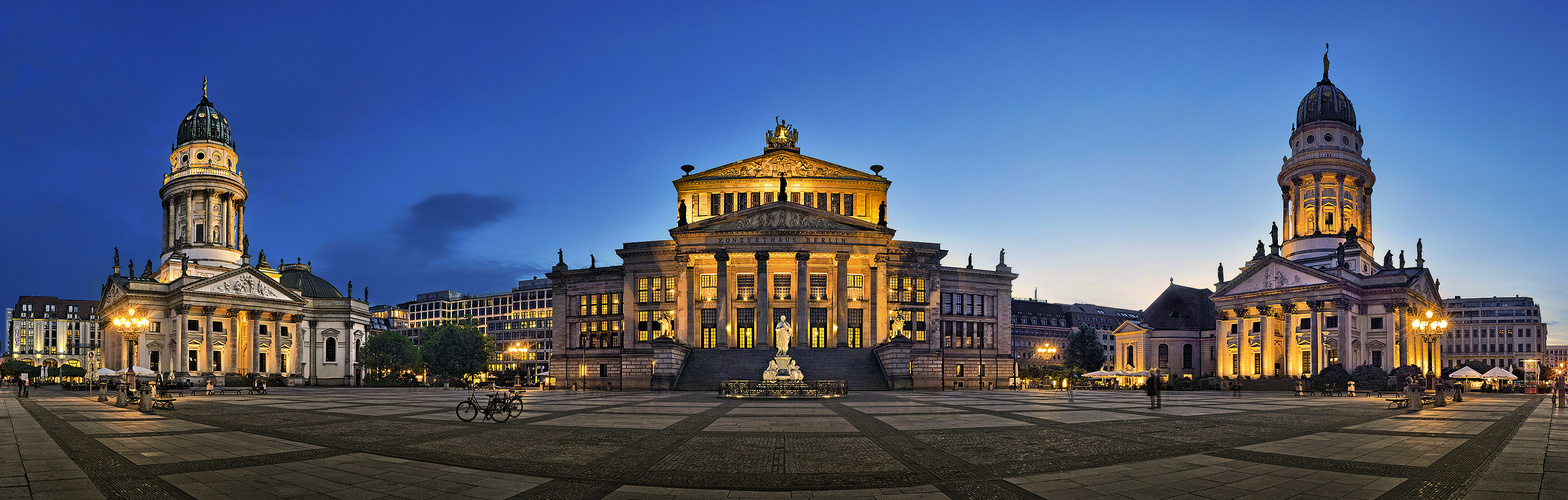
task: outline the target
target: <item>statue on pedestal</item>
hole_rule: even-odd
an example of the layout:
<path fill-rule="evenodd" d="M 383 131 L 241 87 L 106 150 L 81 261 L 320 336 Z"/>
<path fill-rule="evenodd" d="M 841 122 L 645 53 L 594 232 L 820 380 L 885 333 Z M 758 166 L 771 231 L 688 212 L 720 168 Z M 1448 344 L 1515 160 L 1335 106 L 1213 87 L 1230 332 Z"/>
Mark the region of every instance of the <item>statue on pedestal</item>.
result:
<path fill-rule="evenodd" d="M 793 334 L 792 327 L 782 314 L 779 320 L 775 327 L 777 346 L 777 356 L 786 356 L 792 340 Z"/>

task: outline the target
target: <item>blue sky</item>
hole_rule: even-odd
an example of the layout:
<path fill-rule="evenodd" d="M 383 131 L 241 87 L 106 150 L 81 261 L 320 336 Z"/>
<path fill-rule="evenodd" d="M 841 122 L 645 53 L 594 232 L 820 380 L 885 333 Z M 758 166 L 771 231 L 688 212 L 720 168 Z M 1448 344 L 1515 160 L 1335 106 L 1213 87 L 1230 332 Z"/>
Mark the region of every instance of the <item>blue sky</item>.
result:
<path fill-rule="evenodd" d="M 251 194 L 247 223 L 253 245 L 278 258 L 311 260 L 317 273 L 338 285 L 368 285 L 376 303 L 397 303 L 430 290 L 499 291 L 547 269 L 563 247 L 569 264 L 613 263 L 622 242 L 667 238 L 673 219 L 673 181 L 683 163 L 707 168 L 761 153 L 761 133 L 778 115 L 799 127 L 802 153 L 859 169 L 879 163 L 893 182 L 888 216 L 900 239 L 941 242 L 956 266 L 972 251 L 977 266 L 991 266 L 1005 246 L 1019 295 L 1142 309 L 1169 282 L 1212 288 L 1216 263 L 1233 275 L 1280 214 L 1276 176 L 1299 99 L 1320 79 L 1323 43 L 1333 43 L 1331 78 L 1353 99 L 1378 179 L 1373 205 L 1377 249 L 1413 252 L 1418 236 L 1447 296 L 1532 295 L 1544 303 L 1548 323 L 1568 311 L 1568 289 L 1555 251 L 1568 245 L 1563 227 L 1565 67 L 1564 3 L 995 2 L 511 2 L 463 5 L 404 3 L 7 3 L 0 4 L 0 209 L 8 228 L 0 253 L 0 298 L 31 294 L 94 299 L 110 268 L 113 246 L 139 264 L 157 255 L 158 187 L 177 123 L 199 101 L 201 78 L 211 78 L 211 99 L 230 120 Z"/>

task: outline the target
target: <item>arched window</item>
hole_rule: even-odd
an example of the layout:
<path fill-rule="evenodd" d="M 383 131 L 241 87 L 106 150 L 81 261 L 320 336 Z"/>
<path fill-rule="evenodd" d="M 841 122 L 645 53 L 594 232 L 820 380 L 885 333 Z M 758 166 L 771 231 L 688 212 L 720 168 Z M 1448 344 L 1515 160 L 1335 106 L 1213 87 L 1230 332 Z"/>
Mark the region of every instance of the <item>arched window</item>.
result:
<path fill-rule="evenodd" d="M 1126 349 L 1125 365 L 1130 368 L 1134 367 L 1134 345 L 1129 344 Z"/>
<path fill-rule="evenodd" d="M 1169 369 L 1169 349 L 1167 344 L 1160 344 L 1158 347 L 1158 367 L 1162 369 Z"/>
<path fill-rule="evenodd" d="M 1193 361 L 1194 349 L 1192 344 L 1186 344 L 1183 348 L 1183 369 L 1193 369 Z"/>
<path fill-rule="evenodd" d="M 336 362 L 336 351 L 337 345 L 335 338 L 328 338 L 326 342 L 325 361 L 328 362 Z"/>

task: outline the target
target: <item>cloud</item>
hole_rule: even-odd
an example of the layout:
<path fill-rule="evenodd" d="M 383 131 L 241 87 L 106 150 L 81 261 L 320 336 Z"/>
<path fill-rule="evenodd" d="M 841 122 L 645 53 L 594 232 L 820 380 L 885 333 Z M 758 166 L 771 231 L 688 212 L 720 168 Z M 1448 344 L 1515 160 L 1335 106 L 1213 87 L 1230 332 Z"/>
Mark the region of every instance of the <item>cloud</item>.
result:
<path fill-rule="evenodd" d="M 375 304 L 395 304 L 414 299 L 416 294 L 449 289 L 464 292 L 485 293 L 509 290 L 518 280 L 547 272 L 547 266 L 504 259 L 467 257 L 459 248 L 463 238 L 472 232 L 503 220 L 515 210 L 517 204 L 511 199 L 460 192 L 432 195 L 418 202 L 381 237 L 361 235 L 359 240 L 342 240 L 329 243 L 325 248 L 326 260 L 316 268 L 317 274 L 329 273 L 335 284 L 349 280 L 371 287 Z"/>

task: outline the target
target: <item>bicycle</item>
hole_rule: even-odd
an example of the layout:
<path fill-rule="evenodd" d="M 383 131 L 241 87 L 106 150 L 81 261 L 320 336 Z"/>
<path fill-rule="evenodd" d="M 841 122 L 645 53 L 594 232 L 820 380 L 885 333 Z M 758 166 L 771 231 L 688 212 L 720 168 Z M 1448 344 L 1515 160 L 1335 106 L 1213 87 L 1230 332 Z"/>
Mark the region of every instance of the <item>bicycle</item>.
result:
<path fill-rule="evenodd" d="M 468 399 L 457 404 L 456 411 L 458 418 L 466 422 L 471 422 L 482 412 L 485 419 L 493 420 L 498 423 L 502 423 L 512 417 L 510 407 L 504 395 L 497 393 L 490 394 L 487 403 L 481 407 L 471 390 Z"/>
<path fill-rule="evenodd" d="M 514 418 L 520 417 L 524 409 L 524 401 L 522 395 L 525 391 L 521 389 L 511 389 L 507 392 L 511 395 L 507 400 L 507 402 L 510 407 L 510 416 Z"/>

